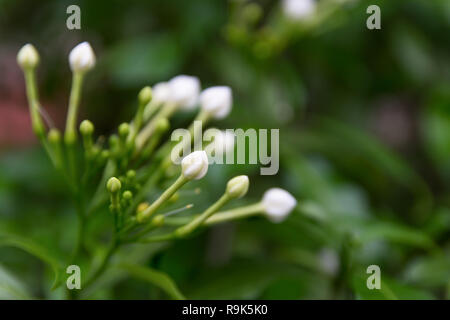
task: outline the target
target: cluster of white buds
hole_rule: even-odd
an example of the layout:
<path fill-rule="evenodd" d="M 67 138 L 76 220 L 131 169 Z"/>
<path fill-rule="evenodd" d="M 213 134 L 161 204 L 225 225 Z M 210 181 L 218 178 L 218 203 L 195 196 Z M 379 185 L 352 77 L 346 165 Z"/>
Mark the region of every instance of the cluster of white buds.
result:
<path fill-rule="evenodd" d="M 221 213 L 217 211 L 230 201 L 241 198 L 247 194 L 249 187 L 249 178 L 245 175 L 237 176 L 229 180 L 221 197 L 203 212 L 170 233 L 152 238 L 142 238 L 151 231 L 164 225 L 166 218 L 170 213 L 159 214 L 158 210 L 168 203 L 177 201 L 178 190 L 190 181 L 202 179 L 208 173 L 209 161 L 206 149 L 213 146 L 214 152 L 223 154 L 234 148 L 235 138 L 233 133 L 216 129 L 214 135 L 208 135 L 215 139 L 204 150 L 192 152 L 181 160 L 181 168 L 165 161 L 170 158 L 170 142 L 163 146 L 160 139 L 169 127 L 169 117 L 178 110 L 192 110 L 199 105 L 200 109 L 193 123 L 201 119 L 203 127 L 209 119 L 222 119 L 230 113 L 233 101 L 232 88 L 225 86 L 213 86 L 202 91 L 199 79 L 193 76 L 179 75 L 166 82 L 160 82 L 152 87 L 146 86 L 137 94 L 138 106 L 135 117 L 131 121 L 120 124 L 116 134 L 111 135 L 107 145 L 100 138 L 97 142 L 93 138 L 95 130 L 93 123 L 88 120 L 82 121 L 79 127 L 84 155 L 84 163 L 81 164 L 76 154 L 79 147 L 77 139 L 77 112 L 80 100 L 84 75 L 95 66 L 96 60 L 95 54 L 88 42 L 82 42 L 73 48 L 69 55 L 69 64 L 73 74 L 73 78 L 64 138 L 65 148 L 62 148 L 61 136 L 57 128 L 50 128 L 47 137 L 41 119 L 35 77 L 35 68 L 39 62 L 39 55 L 36 49 L 30 44 L 25 45 L 19 52 L 17 58 L 18 63 L 24 71 L 32 116 L 33 124 L 55 165 L 64 174 L 74 191 L 82 193 L 86 201 L 90 201 L 88 207 L 93 208 L 108 201 L 104 188 L 108 191 L 110 202 L 109 208 L 114 217 L 114 249 L 121 244 L 136 241 L 163 241 L 185 237 L 211 221 L 224 221 L 253 214 L 254 212 L 263 213 L 272 221 L 277 222 L 283 221 L 296 205 L 296 201 L 288 192 L 278 188 L 271 189 L 265 193 L 261 201 L 251 206 L 237 208 L 235 212 Z M 143 201 L 149 191 L 167 181 L 170 176 L 170 169 L 181 170 L 178 178 L 151 203 Z M 90 178 L 94 179 L 103 177 L 96 192 L 92 196 L 86 191 L 90 186 Z M 139 169 L 139 175 L 134 171 Z M 84 217 L 84 211 L 79 214 Z"/>

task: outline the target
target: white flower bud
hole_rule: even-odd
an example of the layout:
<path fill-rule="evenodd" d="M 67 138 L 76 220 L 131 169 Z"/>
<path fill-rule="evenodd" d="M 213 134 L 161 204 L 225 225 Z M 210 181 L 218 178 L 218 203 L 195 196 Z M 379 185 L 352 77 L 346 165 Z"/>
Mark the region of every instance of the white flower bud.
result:
<path fill-rule="evenodd" d="M 232 91 L 230 87 L 226 86 L 215 86 L 203 90 L 200 96 L 200 102 L 201 108 L 205 111 L 209 113 L 216 119 L 221 119 L 225 117 L 230 113 L 232 105 Z"/>
<path fill-rule="evenodd" d="M 247 192 L 249 187 L 249 180 L 248 176 L 244 175 L 242 175 L 233 178 L 227 183 L 226 192 L 231 198 L 240 198 L 244 196 Z"/>
<path fill-rule="evenodd" d="M 198 102 L 198 100 L 200 89 L 200 83 L 198 78 L 191 76 L 184 75 L 180 75 L 171 79 L 168 84 L 169 84 L 170 92 L 169 101 L 170 101 L 178 105 L 182 109 L 189 110 L 194 108 Z"/>
<path fill-rule="evenodd" d="M 284 220 L 289 214 L 293 210 L 297 203 L 296 199 L 288 192 L 280 188 L 272 188 L 265 192 L 262 200 L 262 204 L 265 211 L 266 217 L 273 222 L 280 222 Z"/>
<path fill-rule="evenodd" d="M 19 51 L 17 57 L 17 61 L 20 66 L 22 69 L 29 68 L 33 68 L 37 66 L 39 62 L 39 55 L 36 49 L 33 45 L 29 44 L 25 44 Z"/>
<path fill-rule="evenodd" d="M 191 181 L 192 179 L 196 180 L 200 179 L 205 176 L 208 170 L 208 159 L 207 155 L 205 151 L 194 151 L 183 159 L 181 162 L 182 172 L 183 176 Z"/>
<path fill-rule="evenodd" d="M 168 101 L 170 94 L 170 87 L 168 83 L 169 82 L 160 82 L 153 86 L 153 101 L 158 104 L 167 102 Z"/>
<path fill-rule="evenodd" d="M 226 131 L 218 131 L 218 134 L 215 134 L 213 144 L 214 142 L 214 150 L 219 153 L 219 155 L 225 154 L 234 149 L 235 143 L 235 136 L 232 132 Z"/>
<path fill-rule="evenodd" d="M 95 55 L 92 48 L 88 42 L 82 42 L 73 48 L 69 55 L 69 61 L 72 72 L 83 72 L 87 71 L 91 69 L 95 66 L 96 60 Z"/>
<path fill-rule="evenodd" d="M 284 13 L 289 19 L 296 20 L 302 20 L 313 15 L 316 9 L 316 4 L 315 0 L 283 0 L 282 7 Z"/>

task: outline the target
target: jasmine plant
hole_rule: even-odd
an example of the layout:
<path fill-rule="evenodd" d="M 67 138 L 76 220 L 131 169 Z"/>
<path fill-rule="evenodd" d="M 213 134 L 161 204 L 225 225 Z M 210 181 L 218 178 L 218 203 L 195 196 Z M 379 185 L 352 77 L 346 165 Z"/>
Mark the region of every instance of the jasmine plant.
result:
<path fill-rule="evenodd" d="M 276 188 L 267 191 L 260 202 L 227 210 L 222 210 L 227 204 L 246 195 L 250 183 L 248 177 L 244 175 L 231 178 L 226 185 L 223 195 L 208 207 L 185 219 L 173 218 L 173 214 L 192 205 L 167 213 L 163 209 L 168 202 L 176 202 L 178 191 L 191 181 L 201 179 L 207 174 L 209 163 L 207 153 L 203 150 L 193 152 L 183 158 L 180 166 L 173 164 L 170 156 L 173 146 L 171 142 L 162 140 L 169 129 L 171 116 L 178 111 L 193 110 L 200 104 L 200 109 L 194 121 L 201 121 L 205 127 L 211 119 L 221 119 L 227 116 L 232 107 L 232 93 L 230 87 L 222 86 L 208 88 L 201 92 L 200 82 L 196 77 L 181 75 L 168 81 L 145 87 L 138 93 L 136 113 L 130 121 L 122 123 L 108 139 L 95 139 L 95 126 L 90 120 L 83 120 L 77 129 L 77 120 L 82 97 L 82 90 L 85 77 L 95 65 L 96 57 L 89 43 L 84 42 L 74 47 L 69 56 L 69 62 L 72 73 L 72 83 L 64 134 L 54 127 L 46 125 L 43 119 L 36 81 L 36 70 L 40 59 L 37 50 L 29 43 L 18 52 L 17 60 L 25 75 L 27 93 L 33 129 L 54 166 L 65 179 L 76 208 L 78 223 L 78 234 L 71 253 L 67 255 L 65 264 L 56 264 L 57 273 L 67 265 L 77 265 L 81 259 L 86 258 L 90 261 L 89 272 L 82 278 L 81 290 L 90 289 L 110 266 L 113 258 L 120 247 L 140 243 L 152 243 L 181 240 L 199 229 L 223 222 L 264 214 L 273 222 L 280 222 L 296 207 L 296 200 L 286 191 Z M 105 207 L 109 207 L 113 227 L 111 231 L 108 248 L 100 261 L 91 261 L 89 253 L 84 251 L 87 228 L 90 218 Z M 180 299 L 184 297 L 175 286 L 160 284 L 165 275 L 161 273 L 152 273 L 151 280 L 162 288 L 170 297 Z M 232 145 L 234 138 L 223 132 L 213 141 L 216 151 Z M 68 298 L 78 298 L 80 291 L 68 290 Z M 159 195 L 155 186 L 168 185 Z M 150 196 L 157 198 L 151 204 L 144 201 Z M 62 283 L 60 276 L 53 287 L 59 287 Z M 86 191 L 96 185 L 94 193 Z"/>

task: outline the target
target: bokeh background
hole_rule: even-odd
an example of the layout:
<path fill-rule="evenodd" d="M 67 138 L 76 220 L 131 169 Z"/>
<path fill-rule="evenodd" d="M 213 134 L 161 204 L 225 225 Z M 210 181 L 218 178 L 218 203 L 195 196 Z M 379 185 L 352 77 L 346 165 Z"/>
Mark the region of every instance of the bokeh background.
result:
<path fill-rule="evenodd" d="M 186 240 L 171 244 L 122 250 L 121 255 L 163 271 L 170 275 L 189 299 L 351 299 L 356 298 L 445 299 L 450 297 L 450 43 L 450 2 L 446 0 L 347 1 L 318 0 L 315 15 L 297 23 L 287 20 L 280 1 L 155 0 L 151 1 L 38 1 L 0 0 L 0 231 L 25 235 L 61 255 L 69 253 L 76 231 L 76 216 L 64 182 L 56 173 L 32 134 L 22 74 L 15 61 L 17 52 L 24 43 L 33 43 L 41 54 L 38 81 L 42 103 L 57 127 L 63 129 L 71 77 L 66 56 L 78 42 L 89 41 L 96 52 L 98 63 L 86 80 L 80 119 L 92 119 L 99 134 L 108 134 L 133 116 L 136 106 L 136 95 L 142 87 L 182 74 L 199 76 L 203 88 L 213 85 L 228 85 L 233 88 L 234 108 L 229 117 L 212 125 L 222 128 L 280 128 L 280 172 L 274 176 L 260 176 L 258 165 L 213 166 L 205 180 L 198 184 L 201 194 L 194 197 L 186 191 L 187 200 L 202 208 L 218 197 L 228 179 L 237 174 L 249 174 L 251 183 L 250 193 L 242 203 L 258 200 L 266 189 L 277 186 L 287 189 L 299 200 L 299 206 L 283 224 L 273 224 L 260 217 L 215 227 Z M 61 298 L 62 293 L 48 289 L 52 273 L 40 261 L 18 249 L 0 248 L 0 297 Z M 150 299 L 166 297 L 158 289 L 112 269 L 89 298 Z M 379 264 L 382 274 L 382 289 L 370 291 L 366 286 L 366 267 Z M 368 30 L 366 7 L 375 3 L 381 7 L 381 30 Z M 81 30 L 68 30 L 66 8 L 73 3 L 81 7 Z M 91 229 L 107 235 L 106 212 L 92 223 Z M 187 125 L 194 115 L 184 114 L 174 118 L 174 127 Z"/>

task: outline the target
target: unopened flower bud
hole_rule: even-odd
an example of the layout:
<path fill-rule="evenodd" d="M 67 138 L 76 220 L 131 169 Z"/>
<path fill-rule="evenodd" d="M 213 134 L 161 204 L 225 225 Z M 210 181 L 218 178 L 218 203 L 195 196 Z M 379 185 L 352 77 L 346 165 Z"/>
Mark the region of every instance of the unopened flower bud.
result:
<path fill-rule="evenodd" d="M 91 157 L 94 158 L 95 158 L 100 154 L 101 150 L 99 146 L 97 145 L 93 145 L 92 148 L 91 153 L 92 151 L 92 153 Z"/>
<path fill-rule="evenodd" d="M 135 178 L 136 176 L 136 171 L 134 170 L 128 170 L 126 174 L 127 179 L 131 180 Z"/>
<path fill-rule="evenodd" d="M 83 72 L 87 71 L 91 69 L 95 66 L 96 60 L 95 55 L 92 48 L 88 42 L 82 42 L 73 48 L 69 55 L 69 61 L 72 72 Z"/>
<path fill-rule="evenodd" d="M 80 131 L 82 135 L 89 136 L 93 134 L 94 130 L 94 126 L 91 121 L 87 120 L 83 120 L 80 125 Z"/>
<path fill-rule="evenodd" d="M 132 199 L 133 195 L 131 191 L 127 190 L 123 192 L 122 196 L 124 200 L 128 201 Z"/>
<path fill-rule="evenodd" d="M 212 115 L 216 119 L 221 119 L 225 117 L 230 113 L 232 105 L 232 92 L 230 87 L 226 86 L 215 86 L 203 90 L 200 96 L 200 104 L 202 109 Z"/>
<path fill-rule="evenodd" d="M 50 143 L 55 143 L 55 144 L 60 142 L 61 140 L 61 134 L 59 130 L 55 128 L 51 128 L 48 134 L 48 139 Z"/>
<path fill-rule="evenodd" d="M 263 11 L 260 5 L 256 3 L 249 3 L 243 8 L 242 15 L 244 20 L 251 24 L 257 23 L 259 19 L 263 16 Z"/>
<path fill-rule="evenodd" d="M 280 222 L 284 220 L 289 214 L 293 210 L 297 203 L 296 199 L 288 192 L 280 188 L 272 188 L 265 192 L 262 201 L 262 205 L 264 209 L 265 213 L 269 220 L 273 222 Z"/>
<path fill-rule="evenodd" d="M 121 184 L 120 180 L 115 177 L 112 177 L 108 180 L 107 185 L 107 190 L 111 193 L 115 193 L 119 192 L 121 188 Z"/>
<path fill-rule="evenodd" d="M 282 6 L 283 12 L 289 19 L 298 21 L 310 17 L 315 12 L 316 8 L 316 4 L 315 0 L 283 0 Z"/>
<path fill-rule="evenodd" d="M 149 103 L 152 98 L 152 88 L 148 86 L 147 86 L 140 90 L 138 97 L 140 104 L 145 105 Z"/>
<path fill-rule="evenodd" d="M 31 68 L 33 68 L 37 66 L 40 60 L 39 55 L 37 51 L 34 46 L 30 44 L 25 44 L 19 51 L 17 57 L 17 61 L 19 65 L 22 69 Z"/>
<path fill-rule="evenodd" d="M 110 152 L 107 150 L 102 150 L 100 154 L 101 160 L 104 161 L 108 159 L 110 155 Z"/>
<path fill-rule="evenodd" d="M 248 176 L 244 175 L 243 175 L 232 178 L 227 184 L 226 191 L 227 195 L 231 197 L 232 198 L 240 198 L 244 196 L 247 192 L 249 187 L 249 180 Z"/>
<path fill-rule="evenodd" d="M 152 220 L 151 223 L 153 226 L 158 227 L 162 226 L 164 223 L 165 217 L 163 216 L 165 215 L 160 214 L 156 215 Z"/>
<path fill-rule="evenodd" d="M 167 102 L 170 96 L 170 87 L 168 83 L 169 82 L 160 82 L 153 86 L 153 100 L 157 103 L 163 103 Z"/>
<path fill-rule="evenodd" d="M 150 205 L 148 202 L 143 202 L 139 204 L 136 211 L 137 213 L 142 212 L 147 209 Z"/>
<path fill-rule="evenodd" d="M 196 180 L 200 179 L 205 176 L 208 170 L 208 159 L 207 155 L 205 151 L 194 151 L 183 159 L 181 163 L 182 171 L 183 176 L 191 181 L 192 179 Z"/>
<path fill-rule="evenodd" d="M 173 78 L 169 81 L 169 86 L 170 90 L 169 101 L 176 104 L 179 108 L 187 110 L 193 109 L 197 103 L 200 91 L 200 83 L 197 77 L 190 76 L 184 75 L 180 75 Z"/>
<path fill-rule="evenodd" d="M 119 136 L 122 137 L 127 137 L 130 131 L 130 128 L 128 123 L 123 123 L 119 126 L 118 130 Z"/>
<path fill-rule="evenodd" d="M 160 118 L 162 119 L 158 119 L 158 120 L 155 127 L 155 131 L 158 132 L 163 132 L 167 131 L 170 125 L 169 120 L 168 122 L 167 118 Z"/>

